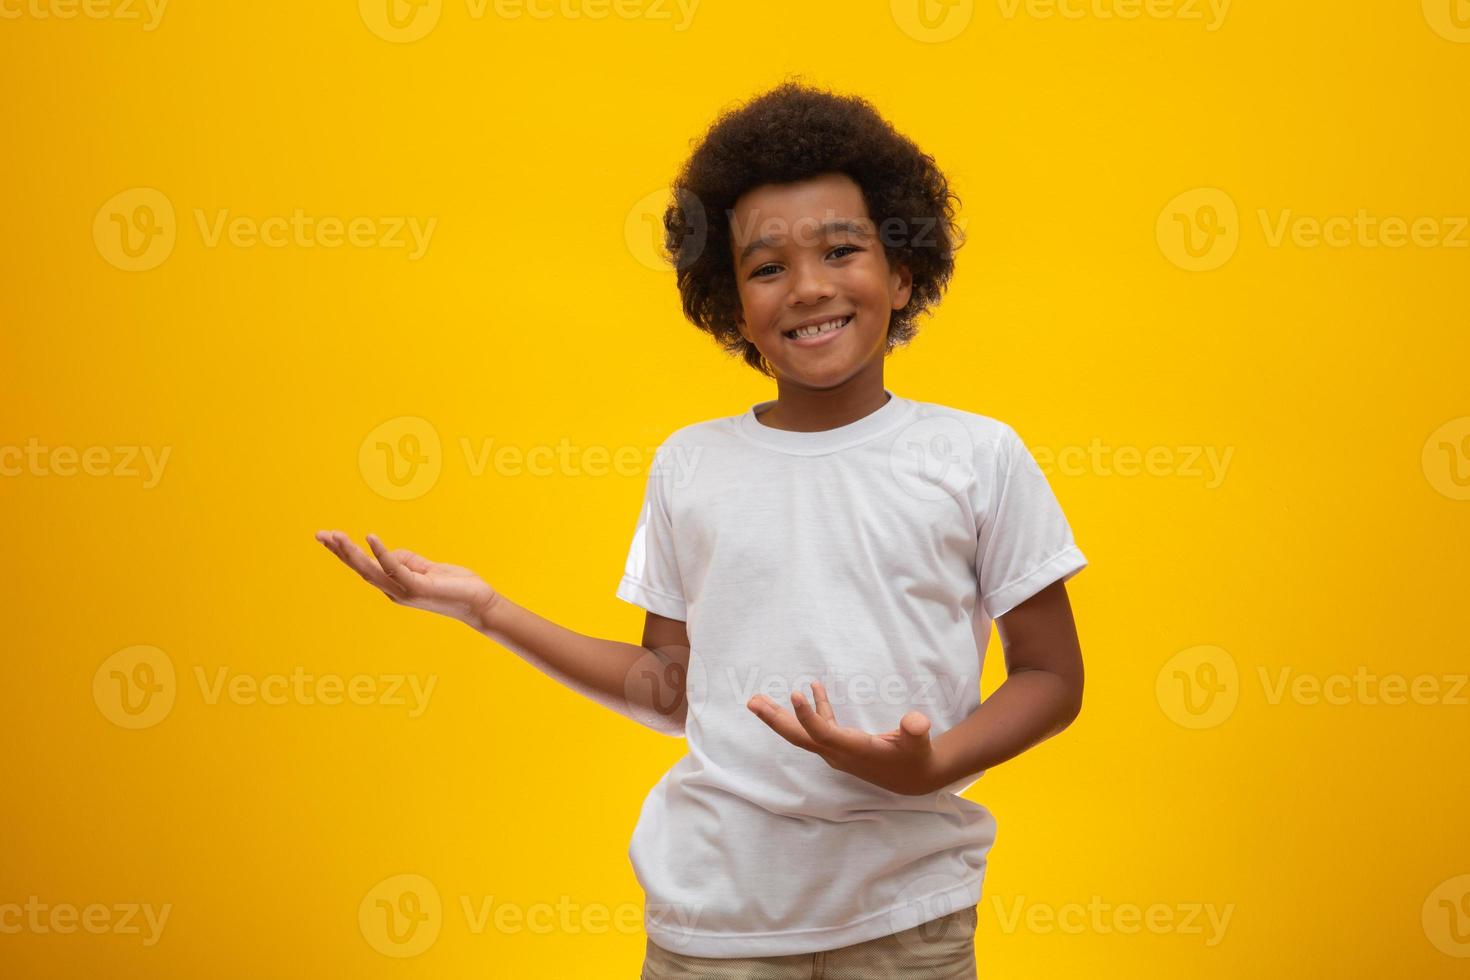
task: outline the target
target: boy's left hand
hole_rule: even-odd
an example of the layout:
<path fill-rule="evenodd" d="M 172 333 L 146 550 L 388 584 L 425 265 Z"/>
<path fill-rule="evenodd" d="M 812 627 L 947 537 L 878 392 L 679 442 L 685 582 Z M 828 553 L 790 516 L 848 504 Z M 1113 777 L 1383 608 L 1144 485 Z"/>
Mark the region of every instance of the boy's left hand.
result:
<path fill-rule="evenodd" d="M 821 756 L 831 767 L 852 774 L 884 789 L 903 795 L 923 795 L 934 792 L 946 783 L 939 769 L 933 744 L 929 736 L 930 720 L 918 710 L 909 711 L 900 720 L 898 728 L 882 734 L 873 734 L 838 724 L 821 682 L 812 681 L 814 708 L 799 691 L 793 690 L 791 697 L 794 713 L 786 710 L 764 695 L 757 694 L 747 702 L 747 707 L 789 742 Z"/>

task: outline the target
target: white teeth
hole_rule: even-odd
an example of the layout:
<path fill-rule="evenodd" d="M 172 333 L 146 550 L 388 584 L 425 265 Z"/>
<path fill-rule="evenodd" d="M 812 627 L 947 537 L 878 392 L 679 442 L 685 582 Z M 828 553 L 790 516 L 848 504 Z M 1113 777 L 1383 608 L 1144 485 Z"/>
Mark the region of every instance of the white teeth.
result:
<path fill-rule="evenodd" d="M 798 338 L 812 336 L 838 329 L 847 323 L 852 318 L 848 316 L 832 320 L 825 323 L 801 328 L 793 332 L 792 336 Z"/>

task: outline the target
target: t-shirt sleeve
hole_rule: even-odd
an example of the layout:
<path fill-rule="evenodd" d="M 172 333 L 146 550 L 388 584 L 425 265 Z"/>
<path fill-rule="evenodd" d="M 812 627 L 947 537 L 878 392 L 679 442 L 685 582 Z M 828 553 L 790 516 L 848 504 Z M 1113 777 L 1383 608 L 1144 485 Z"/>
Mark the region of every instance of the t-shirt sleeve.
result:
<path fill-rule="evenodd" d="M 988 505 L 979 516 L 976 570 L 980 600 L 987 615 L 994 620 L 1056 581 L 1066 581 L 1087 565 L 1087 560 L 1074 541 L 1072 531 L 1046 478 L 1016 431 L 1002 422 L 1000 441 L 993 458 L 993 469 L 987 469 L 993 482 Z"/>
<path fill-rule="evenodd" d="M 676 560 L 669 494 L 671 487 L 671 469 L 668 463 L 669 451 L 666 445 L 657 450 L 647 479 L 642 506 L 627 557 L 623 575 L 616 591 L 618 597 L 659 615 L 682 621 L 688 619 L 683 587 Z"/>

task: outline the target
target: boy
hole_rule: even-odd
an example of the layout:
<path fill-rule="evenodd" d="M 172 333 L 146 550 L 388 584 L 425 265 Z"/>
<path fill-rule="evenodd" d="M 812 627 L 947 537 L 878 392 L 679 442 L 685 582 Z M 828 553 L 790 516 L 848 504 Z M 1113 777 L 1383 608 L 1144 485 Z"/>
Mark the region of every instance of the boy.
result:
<path fill-rule="evenodd" d="M 777 384 L 777 396 L 741 414 L 678 428 L 658 448 L 617 595 L 647 611 L 642 646 L 587 638 L 512 604 L 471 572 L 370 542 L 377 564 L 337 531 L 317 537 L 393 600 L 459 618 L 573 688 L 660 731 L 687 737 L 689 751 L 648 794 L 630 845 L 630 859 L 647 896 L 644 978 L 976 977 L 973 931 L 994 821 L 986 808 L 957 795 L 986 770 L 1066 728 L 1080 710 L 1084 670 L 1064 582 L 1087 565 L 1053 494 L 1015 430 L 993 418 L 899 396 L 883 385 L 884 357 L 913 336 L 915 317 L 937 301 L 953 269 L 952 193 L 934 161 L 888 125 L 866 101 L 786 83 L 718 119 L 684 167 L 664 222 L 686 316 Z M 1009 677 L 980 708 L 979 677 L 992 620 L 1002 638 Z"/>

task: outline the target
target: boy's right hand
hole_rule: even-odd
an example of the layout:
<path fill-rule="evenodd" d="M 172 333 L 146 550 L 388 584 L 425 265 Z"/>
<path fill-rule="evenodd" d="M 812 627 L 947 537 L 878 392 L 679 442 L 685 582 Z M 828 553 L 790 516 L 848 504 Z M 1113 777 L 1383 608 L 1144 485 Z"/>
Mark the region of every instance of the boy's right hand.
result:
<path fill-rule="evenodd" d="M 345 563 L 396 603 L 441 614 L 460 621 L 478 630 L 487 627 L 489 615 L 499 594 L 471 570 L 461 566 L 435 562 L 405 549 L 388 550 L 374 534 L 366 535 L 376 561 L 368 555 L 342 531 L 318 531 L 314 537 Z"/>

